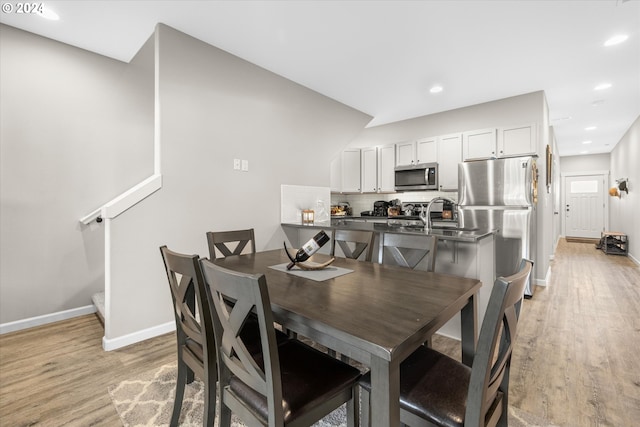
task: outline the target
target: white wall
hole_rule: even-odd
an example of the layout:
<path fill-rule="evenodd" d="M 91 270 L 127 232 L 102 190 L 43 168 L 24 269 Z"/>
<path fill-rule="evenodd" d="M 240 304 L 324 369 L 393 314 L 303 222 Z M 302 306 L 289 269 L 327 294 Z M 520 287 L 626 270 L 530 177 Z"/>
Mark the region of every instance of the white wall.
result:
<path fill-rule="evenodd" d="M 623 191 L 620 198 L 609 197 L 610 230 L 626 233 L 629 238 L 629 255 L 640 265 L 640 167 L 640 115 L 632 125 L 611 153 L 611 162 L 610 187 L 617 185 L 615 180 L 621 178 L 629 178 L 628 184 L 629 190 L 628 194 Z"/>
<path fill-rule="evenodd" d="M 0 24 L 0 325 L 91 305 L 91 295 L 104 287 L 103 231 L 100 226 L 82 227 L 78 219 L 152 173 L 153 125 L 153 71 L 145 77 L 145 68 L 138 64 L 129 65 Z"/>
<path fill-rule="evenodd" d="M 536 266 L 534 272 L 534 278 L 539 284 L 544 284 L 554 246 L 553 207 L 553 193 L 546 193 L 544 182 L 546 167 L 545 148 L 549 141 L 549 126 L 548 111 L 544 91 L 530 93 L 440 113 L 368 128 L 362 131 L 348 146 L 353 147 L 363 147 L 387 144 L 492 127 L 498 127 L 534 123 L 538 124 L 538 166 L 542 184 L 539 192 Z M 430 199 L 439 193 L 426 191 L 425 195 Z M 389 199 L 391 195 L 382 195 L 381 200 Z M 345 197 L 334 195 L 334 199 L 345 199 Z"/>
<path fill-rule="evenodd" d="M 207 256 L 206 231 L 254 227 L 258 250 L 281 247 L 285 236 L 280 226 L 280 196 L 281 184 L 329 187 L 329 166 L 331 155 L 352 140 L 371 119 L 366 115 L 168 27 L 158 25 L 160 126 L 163 186 L 161 190 L 115 219 L 111 223 L 112 249 L 110 327 L 105 338 L 110 342 L 172 321 L 170 294 L 158 247 L 164 243 L 176 251 Z M 249 160 L 249 172 L 233 171 L 233 158 Z"/>

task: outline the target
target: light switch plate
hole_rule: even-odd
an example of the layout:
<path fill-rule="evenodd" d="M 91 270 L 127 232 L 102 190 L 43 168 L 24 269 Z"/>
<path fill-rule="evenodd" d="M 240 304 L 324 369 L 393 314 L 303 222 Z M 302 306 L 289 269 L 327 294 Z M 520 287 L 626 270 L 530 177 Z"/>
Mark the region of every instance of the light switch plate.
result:
<path fill-rule="evenodd" d="M 246 172 L 247 170 L 248 172 L 249 168 L 248 160 L 242 160 L 242 163 L 241 170 Z"/>

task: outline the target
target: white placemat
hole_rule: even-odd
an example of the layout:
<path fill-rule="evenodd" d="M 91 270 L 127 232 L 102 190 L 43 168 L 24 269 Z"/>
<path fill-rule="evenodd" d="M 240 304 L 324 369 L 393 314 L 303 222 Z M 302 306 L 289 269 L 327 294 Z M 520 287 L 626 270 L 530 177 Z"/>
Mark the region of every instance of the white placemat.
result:
<path fill-rule="evenodd" d="M 312 280 L 317 281 L 322 281 L 330 279 L 353 272 L 353 270 L 329 265 L 328 267 L 320 270 L 302 270 L 295 266 L 290 270 L 286 270 L 287 263 L 281 264 L 270 266 L 270 268 L 290 274 Z"/>

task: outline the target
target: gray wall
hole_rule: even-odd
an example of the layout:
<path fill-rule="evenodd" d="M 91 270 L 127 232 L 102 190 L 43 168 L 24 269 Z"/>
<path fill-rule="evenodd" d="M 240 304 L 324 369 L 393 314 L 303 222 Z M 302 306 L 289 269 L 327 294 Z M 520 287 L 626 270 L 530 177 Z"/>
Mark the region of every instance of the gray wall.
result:
<path fill-rule="evenodd" d="M 622 192 L 621 198 L 610 197 L 609 203 L 610 223 L 610 230 L 624 232 L 629 236 L 629 254 L 640 264 L 640 174 L 640 120 L 640 115 L 632 125 L 611 153 L 611 163 L 610 186 L 616 186 L 615 180 L 621 178 L 628 178 L 629 193 Z"/>
<path fill-rule="evenodd" d="M 103 230 L 100 226 L 82 228 L 78 219 L 152 173 L 153 125 L 153 79 L 140 77 L 146 72 L 136 64 L 132 66 L 0 24 L 0 324 L 34 317 L 90 305 L 92 294 L 104 288 Z"/>
<path fill-rule="evenodd" d="M 602 154 L 571 156 L 561 157 L 560 163 L 561 173 L 567 173 L 589 172 L 598 171 L 609 171 L 611 158 L 610 153 L 604 153 Z"/>
<path fill-rule="evenodd" d="M 394 143 L 485 128 L 538 123 L 538 166 L 542 184 L 539 191 L 538 213 L 537 254 L 534 274 L 537 281 L 541 283 L 545 280 L 549 265 L 549 259 L 553 252 L 554 233 L 553 216 L 553 193 L 546 193 L 544 185 L 544 179 L 546 167 L 545 148 L 549 141 L 549 129 L 548 110 L 544 93 L 539 91 L 444 112 L 365 129 L 349 146 L 362 147 Z"/>
<path fill-rule="evenodd" d="M 177 251 L 208 256 L 205 231 L 254 227 L 256 232 L 257 250 L 280 248 L 285 237 L 280 227 L 280 184 L 329 186 L 329 165 L 332 154 L 347 144 L 370 121 L 370 117 L 218 49 L 165 26 L 158 25 L 160 125 L 163 189 L 113 220 L 111 224 L 112 281 L 110 322 L 106 339 L 111 340 L 172 321 L 171 302 L 158 247 L 164 244 Z M 233 158 L 249 160 L 249 172 L 233 171 Z"/>

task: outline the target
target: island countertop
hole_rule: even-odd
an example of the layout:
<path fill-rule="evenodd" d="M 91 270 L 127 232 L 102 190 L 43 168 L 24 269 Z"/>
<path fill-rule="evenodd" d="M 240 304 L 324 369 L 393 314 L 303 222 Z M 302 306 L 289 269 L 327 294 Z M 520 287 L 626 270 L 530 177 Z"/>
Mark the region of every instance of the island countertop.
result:
<path fill-rule="evenodd" d="M 468 229 L 462 228 L 442 227 L 433 228 L 427 231 L 423 227 L 415 226 L 409 226 L 391 225 L 384 222 L 369 222 L 340 219 L 333 219 L 329 221 L 316 222 L 312 224 L 290 223 L 281 223 L 281 226 L 304 229 L 316 229 L 331 230 L 340 229 L 351 230 L 372 231 L 378 233 L 411 234 L 412 235 L 430 235 L 437 236 L 439 240 L 446 240 L 473 243 L 492 235 L 497 231 L 493 230 Z"/>

